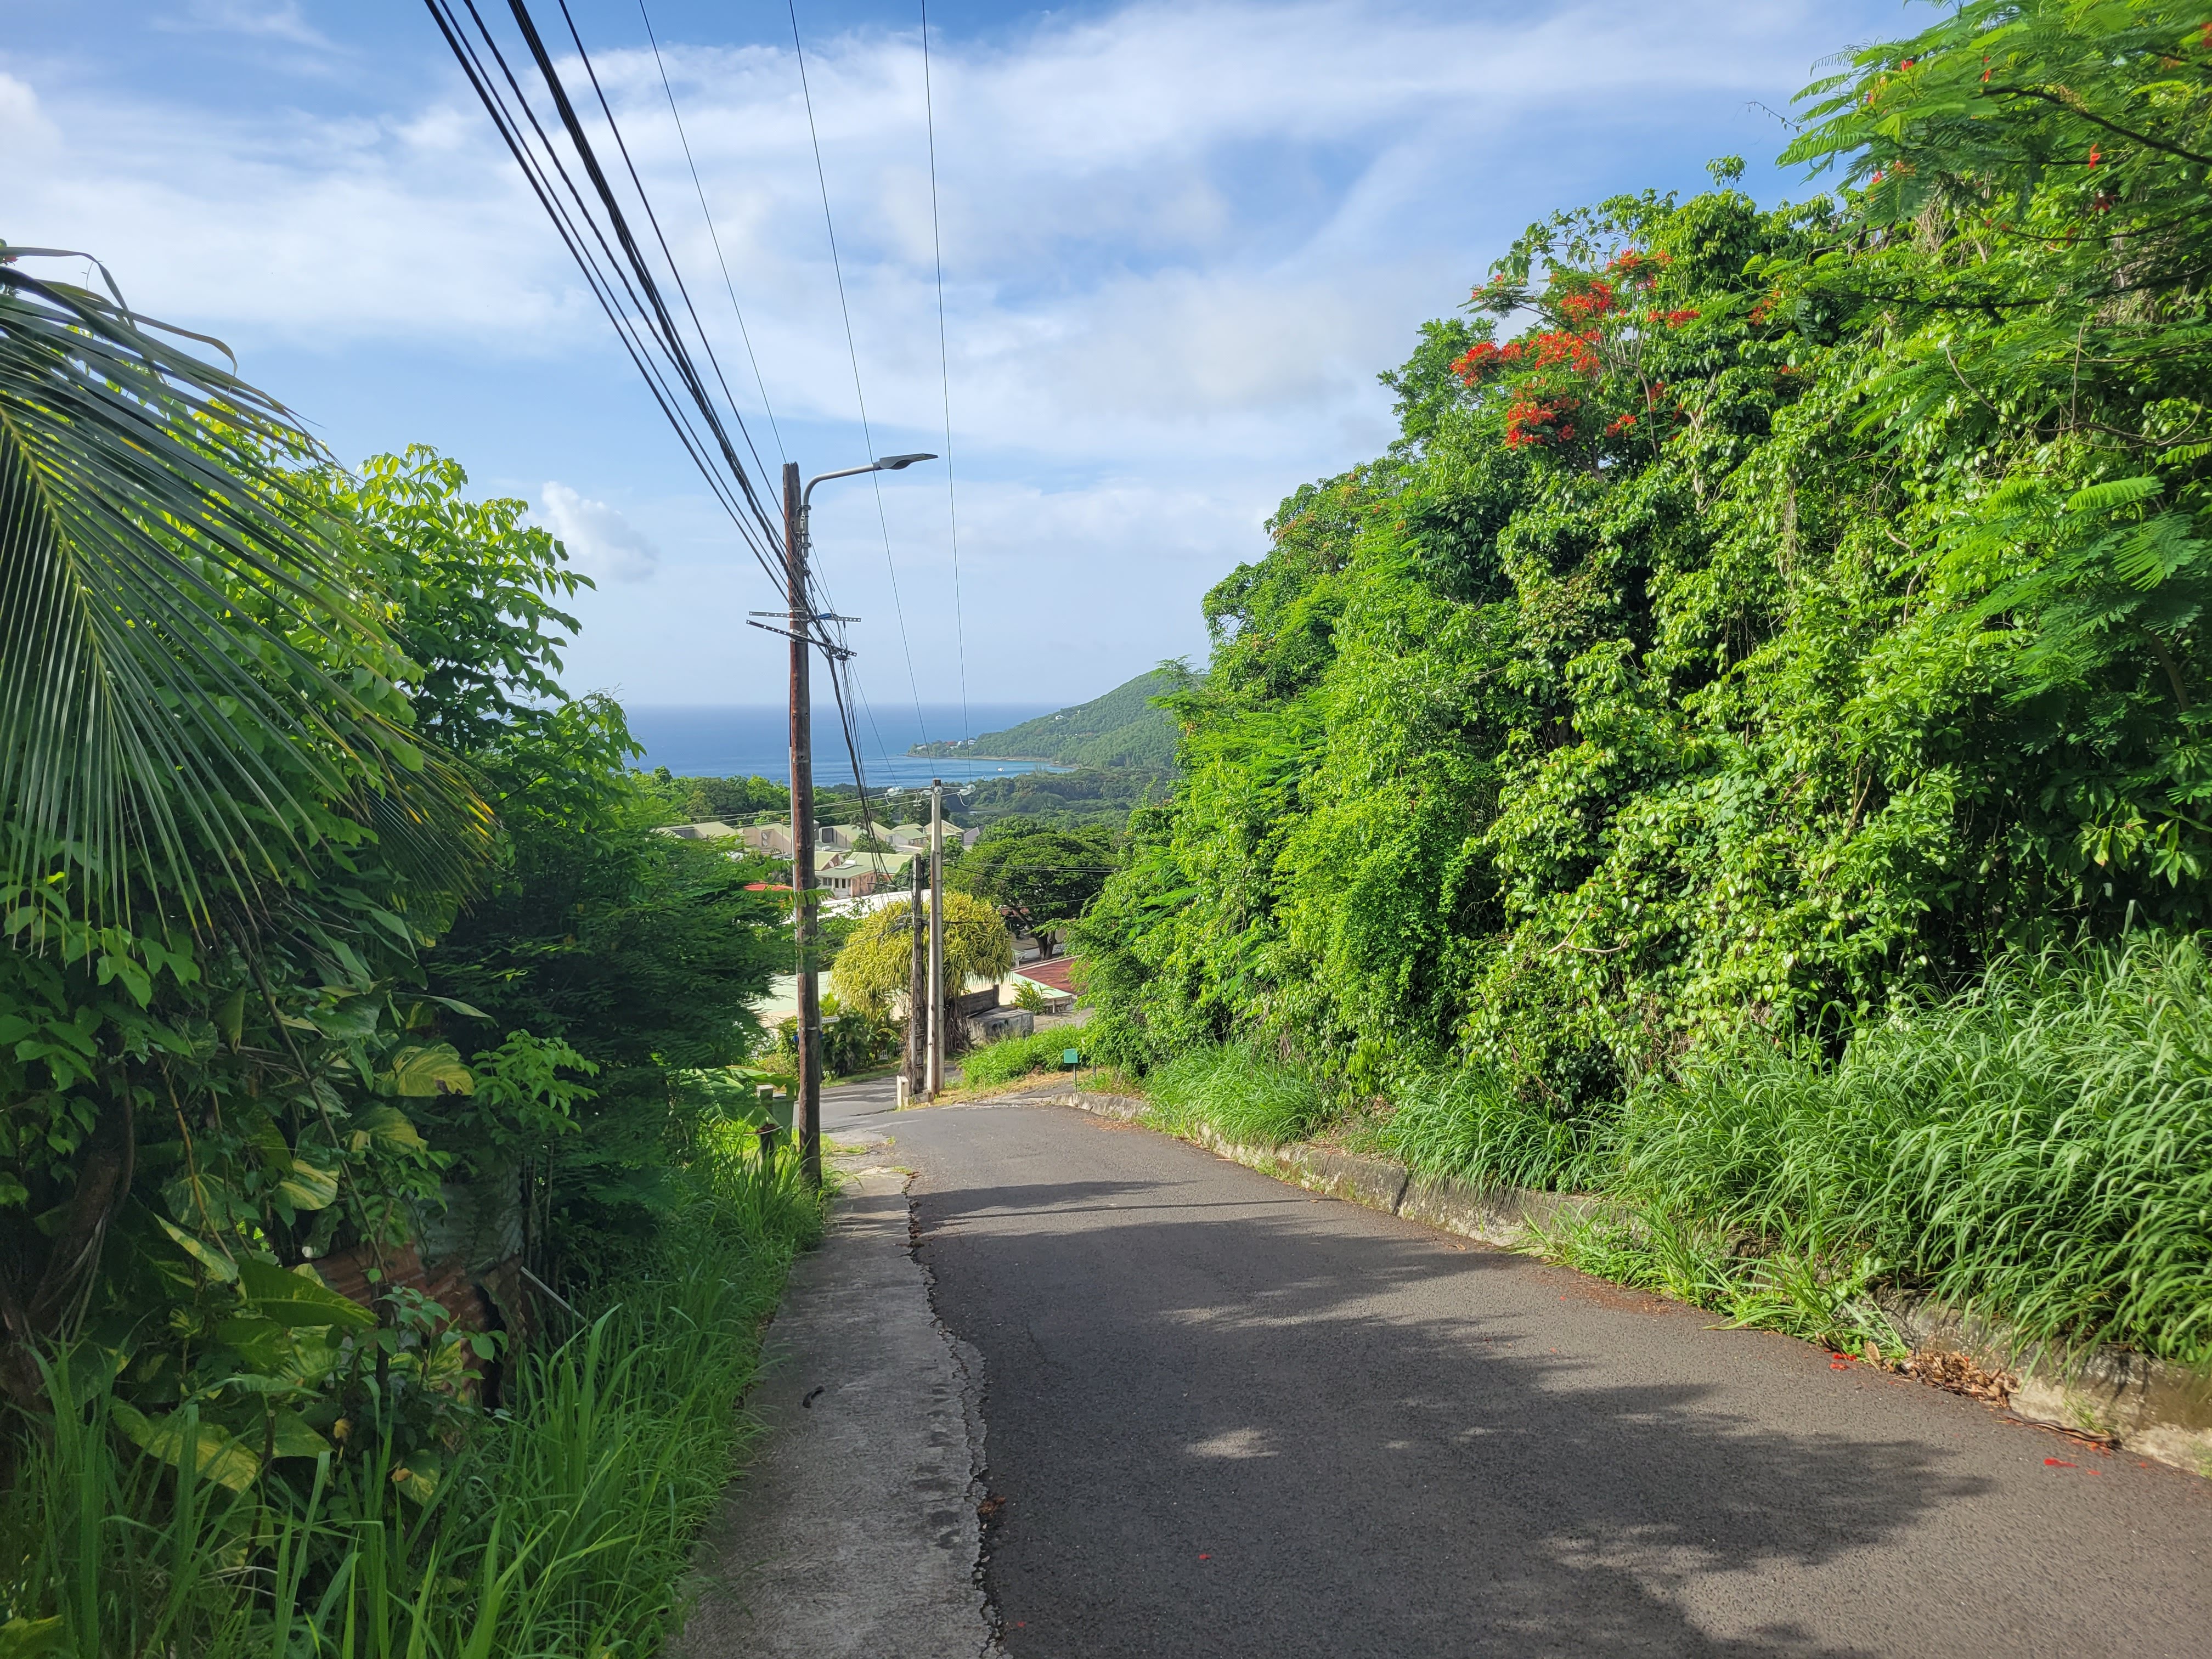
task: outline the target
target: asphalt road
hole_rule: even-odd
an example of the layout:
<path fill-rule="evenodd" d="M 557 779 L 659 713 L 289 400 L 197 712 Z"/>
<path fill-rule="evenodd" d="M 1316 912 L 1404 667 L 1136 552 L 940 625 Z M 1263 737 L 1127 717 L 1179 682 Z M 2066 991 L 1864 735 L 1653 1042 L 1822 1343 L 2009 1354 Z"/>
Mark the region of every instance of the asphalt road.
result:
<path fill-rule="evenodd" d="M 1015 1659 L 1129 1656 L 1790 1655 L 2212 1656 L 2212 1482 L 1999 1419 L 1987 1408 L 1770 1334 L 1707 1329 L 1708 1316 L 1283 1185 L 1165 1137 L 1060 1107 L 974 1105 L 889 1115 L 888 1085 L 836 1091 L 825 1118 L 890 1133 L 914 1182 L 915 1225 L 940 1319 L 982 1354 L 991 1510 L 984 1577 Z"/>

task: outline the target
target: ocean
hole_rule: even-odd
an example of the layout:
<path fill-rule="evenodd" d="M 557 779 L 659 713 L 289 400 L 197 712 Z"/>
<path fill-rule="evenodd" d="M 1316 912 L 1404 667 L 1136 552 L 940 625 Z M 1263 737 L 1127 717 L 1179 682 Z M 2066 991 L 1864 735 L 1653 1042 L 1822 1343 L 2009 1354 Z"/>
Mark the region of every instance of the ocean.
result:
<path fill-rule="evenodd" d="M 788 716 L 783 706 L 624 706 L 631 731 L 647 752 L 635 763 L 647 769 L 662 765 L 678 775 L 737 776 L 757 775 L 788 784 Z M 962 781 L 1048 769 L 1019 761 L 963 761 L 910 757 L 903 752 L 915 743 L 977 736 L 1052 712 L 1057 704 L 970 703 L 965 712 L 965 730 L 960 705 L 921 704 L 900 707 L 873 706 L 860 714 L 857 726 L 861 762 L 870 787 L 925 785 L 933 778 Z M 818 787 L 854 781 L 835 702 L 817 702 L 813 711 L 816 781 Z"/>

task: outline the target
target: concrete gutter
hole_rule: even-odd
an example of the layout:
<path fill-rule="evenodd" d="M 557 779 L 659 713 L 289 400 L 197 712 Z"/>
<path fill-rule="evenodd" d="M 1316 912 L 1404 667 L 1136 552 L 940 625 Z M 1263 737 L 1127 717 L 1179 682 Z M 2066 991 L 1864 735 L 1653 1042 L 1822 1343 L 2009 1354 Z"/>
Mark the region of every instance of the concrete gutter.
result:
<path fill-rule="evenodd" d="M 823 1245 L 795 1263 L 781 1307 L 769 1331 L 769 1365 L 747 1406 L 764 1425 L 759 1457 L 744 1474 L 699 1550 L 707 1587 L 669 1653 L 690 1659 L 971 1659 L 997 1649 L 980 1577 L 983 1460 L 981 1357 L 936 1320 L 925 1272 L 912 1253 L 907 1172 L 866 1163 L 842 1163 L 849 1176 Z"/>
<path fill-rule="evenodd" d="M 2013 1376 L 2010 1409 L 2015 1416 L 2090 1436 L 2197 1474 L 2212 1477 L 2212 1373 L 2112 1346 L 2069 1352 L 2026 1339 L 1996 1320 L 1926 1297 L 1878 1297 L 1876 1304 L 1915 1353 L 1963 1353 L 1984 1371 Z M 1184 1137 L 1217 1154 L 1288 1182 L 1501 1248 L 1519 1249 L 1568 1223 L 1624 1216 L 1619 1207 L 1595 1196 L 1477 1184 L 1449 1177 L 1416 1174 L 1400 1162 L 1302 1143 L 1267 1148 L 1234 1143 L 1201 1125 Z M 1150 1103 L 1139 1097 L 1063 1091 L 1021 1097 L 1026 1103 L 1063 1104 L 1126 1122 L 1146 1122 Z"/>

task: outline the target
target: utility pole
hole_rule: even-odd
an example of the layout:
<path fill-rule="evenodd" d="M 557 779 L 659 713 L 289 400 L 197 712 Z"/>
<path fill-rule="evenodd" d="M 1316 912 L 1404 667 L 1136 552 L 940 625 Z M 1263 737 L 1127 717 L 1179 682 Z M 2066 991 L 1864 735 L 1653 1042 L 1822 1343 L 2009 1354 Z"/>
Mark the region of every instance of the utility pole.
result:
<path fill-rule="evenodd" d="M 808 1183 L 818 1186 L 821 1178 L 820 1148 L 821 1029 L 818 986 L 814 952 L 814 805 L 811 762 L 810 653 L 814 622 L 806 591 L 806 510 L 798 465 L 787 462 L 783 471 L 787 595 L 790 632 L 789 684 L 793 913 L 799 1005 L 793 1127 Z"/>
<path fill-rule="evenodd" d="M 927 954 L 924 916 L 924 875 L 922 858 L 915 855 L 909 860 L 911 899 L 909 910 L 910 965 L 908 992 L 909 1013 L 907 1049 L 907 1085 L 909 1097 L 921 1097 L 927 1070 L 928 1034 L 933 1024 L 928 1008 Z"/>
<path fill-rule="evenodd" d="M 852 654 L 845 647 L 820 636 L 821 624 L 859 620 L 813 613 L 805 585 L 810 504 L 812 489 L 825 481 L 884 471 L 898 471 L 933 455 L 911 453 L 881 458 L 866 465 L 820 474 L 801 487 L 799 466 L 787 461 L 782 471 L 787 607 L 783 614 L 789 626 L 781 629 L 755 620 L 750 625 L 783 634 L 790 641 L 790 744 L 793 915 L 799 1003 L 793 1127 L 809 1183 L 820 1184 L 821 1020 L 814 939 L 814 801 L 811 765 L 810 650 L 819 647 L 837 659 Z"/>
<path fill-rule="evenodd" d="M 943 868 L 943 781 L 932 781 L 932 812 L 930 855 L 929 963 L 928 969 L 930 1012 L 927 1091 L 933 1101 L 944 1086 L 945 1005 Z"/>

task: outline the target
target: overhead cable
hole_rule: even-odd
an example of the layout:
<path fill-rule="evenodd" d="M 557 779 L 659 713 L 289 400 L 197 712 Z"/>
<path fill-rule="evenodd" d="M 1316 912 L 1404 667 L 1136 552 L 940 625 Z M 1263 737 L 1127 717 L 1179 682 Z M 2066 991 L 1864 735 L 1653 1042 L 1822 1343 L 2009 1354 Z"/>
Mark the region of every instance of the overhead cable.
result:
<path fill-rule="evenodd" d="M 796 0 L 787 0 L 796 58 L 808 122 L 836 284 L 848 346 L 865 447 L 872 456 L 874 450 L 834 226 L 796 8 Z M 922 715 L 918 685 L 889 535 L 879 474 L 871 474 L 882 533 L 887 570 L 919 727 L 927 740 L 927 723 Z"/>
<path fill-rule="evenodd" d="M 962 603 L 952 433 L 950 409 L 949 367 L 933 118 L 933 99 L 926 0 L 920 0 L 922 58 L 928 155 L 945 435 L 945 463 L 947 487 L 956 629 L 956 643 L 962 710 L 962 740 L 973 738 L 969 726 L 964 653 L 964 623 Z"/>
<path fill-rule="evenodd" d="M 738 441 L 766 471 L 699 319 L 565 0 L 560 9 L 661 257 L 728 410 L 726 421 L 645 250 L 524 0 L 509 0 L 509 10 L 555 112 L 568 149 L 589 183 L 580 186 L 474 0 L 424 0 L 438 27 L 646 384 L 653 400 L 765 574 L 781 586 L 782 529 L 738 451 Z"/>
<path fill-rule="evenodd" d="M 748 357 L 781 460 L 788 460 L 753 347 L 700 175 L 677 104 L 671 81 L 643 0 L 639 0 L 640 13 L 679 140 L 702 210 L 702 216 Z"/>

